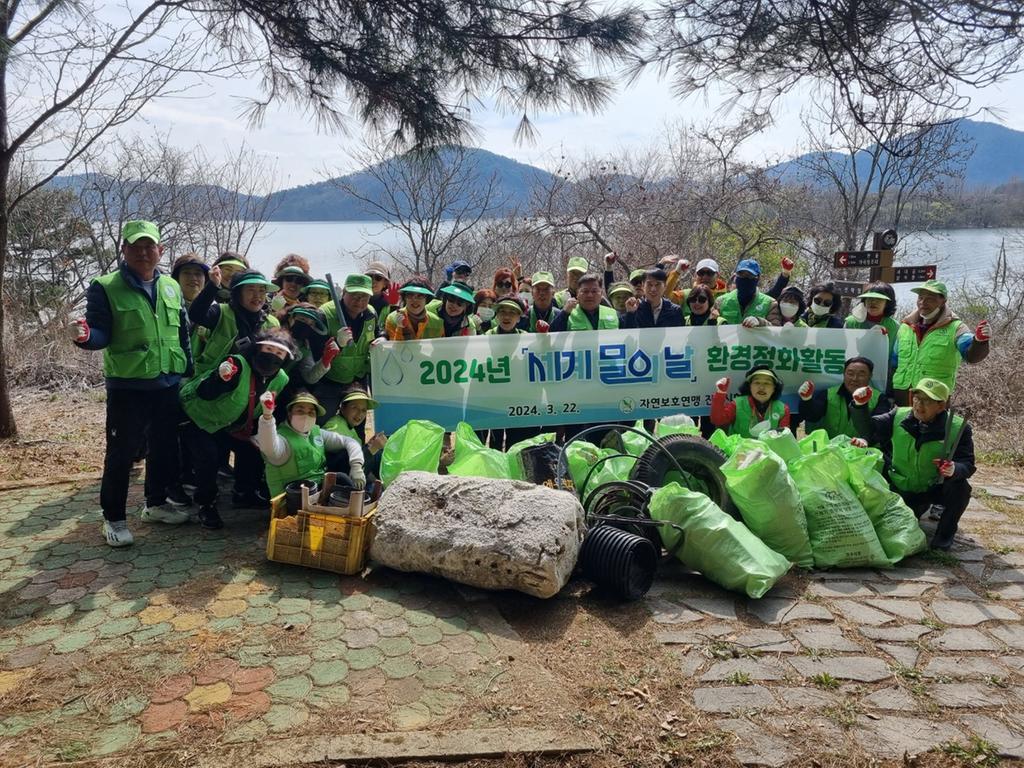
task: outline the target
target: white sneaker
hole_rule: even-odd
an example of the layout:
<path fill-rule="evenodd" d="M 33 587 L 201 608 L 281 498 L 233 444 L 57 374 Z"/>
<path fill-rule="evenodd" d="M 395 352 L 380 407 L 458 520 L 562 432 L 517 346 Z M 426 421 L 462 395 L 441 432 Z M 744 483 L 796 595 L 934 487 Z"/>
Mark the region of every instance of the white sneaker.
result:
<path fill-rule="evenodd" d="M 115 548 L 128 546 L 134 543 L 134 538 L 127 525 L 127 521 L 107 521 L 105 520 L 103 524 L 103 531 L 105 539 L 108 545 Z"/>
<path fill-rule="evenodd" d="M 184 510 L 174 508 L 166 504 L 162 504 L 151 507 L 145 505 L 139 516 L 143 521 L 150 522 L 158 522 L 173 525 L 183 524 L 189 520 L 190 516 L 188 512 Z"/>

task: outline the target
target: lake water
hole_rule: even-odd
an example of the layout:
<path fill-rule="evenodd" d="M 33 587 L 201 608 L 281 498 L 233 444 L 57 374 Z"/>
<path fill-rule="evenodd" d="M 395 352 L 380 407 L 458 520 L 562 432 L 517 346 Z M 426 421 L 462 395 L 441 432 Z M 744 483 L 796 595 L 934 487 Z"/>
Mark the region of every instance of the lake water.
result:
<path fill-rule="evenodd" d="M 254 266 L 268 273 L 282 256 L 290 252 L 300 253 L 310 260 L 313 273 L 321 276 L 328 271 L 340 282 L 340 275 L 359 269 L 383 249 L 400 247 L 403 239 L 398 232 L 377 222 L 270 222 L 248 252 Z M 984 279 L 999 254 L 1001 243 L 1005 241 L 1007 253 L 1012 263 L 1024 264 L 1024 229 L 962 229 L 958 230 L 937 230 L 930 233 L 909 235 L 898 244 L 895 259 L 896 265 L 938 264 L 938 277 L 952 288 L 965 280 L 974 281 Z M 900 304 L 910 303 L 912 296 L 909 291 L 913 284 L 900 284 L 896 286 Z"/>

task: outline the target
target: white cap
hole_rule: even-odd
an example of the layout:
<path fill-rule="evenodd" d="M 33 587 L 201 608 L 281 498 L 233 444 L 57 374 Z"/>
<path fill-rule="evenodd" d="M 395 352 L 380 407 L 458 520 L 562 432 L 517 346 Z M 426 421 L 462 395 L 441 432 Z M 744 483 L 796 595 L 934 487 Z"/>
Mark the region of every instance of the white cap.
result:
<path fill-rule="evenodd" d="M 717 273 L 720 271 L 719 266 L 715 260 L 710 258 L 706 258 L 699 261 L 696 266 L 695 272 L 699 272 L 704 269 L 709 269 Z"/>

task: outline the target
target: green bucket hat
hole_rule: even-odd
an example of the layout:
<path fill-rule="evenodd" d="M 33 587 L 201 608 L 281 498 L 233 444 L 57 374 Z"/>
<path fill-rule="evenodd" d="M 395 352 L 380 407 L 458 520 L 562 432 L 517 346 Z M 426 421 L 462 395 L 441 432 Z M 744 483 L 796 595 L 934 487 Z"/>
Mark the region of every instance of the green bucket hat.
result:
<path fill-rule="evenodd" d="M 578 272 L 582 274 L 589 271 L 589 265 L 587 259 L 583 257 L 573 257 L 568 260 L 566 271 L 569 272 Z"/>
<path fill-rule="evenodd" d="M 361 294 L 373 296 L 372 279 L 368 274 L 349 274 L 345 279 L 343 290 L 349 293 Z"/>
<path fill-rule="evenodd" d="M 535 286 L 545 284 L 554 287 L 556 284 L 552 273 L 547 271 L 537 271 L 531 277 L 531 285 Z"/>
<path fill-rule="evenodd" d="M 373 400 L 364 390 L 353 390 L 344 394 L 341 404 L 343 405 L 350 402 L 359 401 L 365 401 L 369 410 L 375 409 L 378 405 L 377 401 Z"/>
<path fill-rule="evenodd" d="M 928 292 L 940 295 L 944 297 L 948 297 L 948 290 L 944 283 L 937 280 L 929 280 L 917 287 L 910 289 L 912 293 L 919 294 L 922 292 Z"/>
<path fill-rule="evenodd" d="M 857 299 L 861 300 L 868 299 L 880 299 L 890 301 L 890 297 L 889 297 L 884 294 L 874 291 L 867 291 L 857 296 Z"/>
<path fill-rule="evenodd" d="M 936 379 L 927 377 L 919 380 L 918 384 L 912 388 L 911 392 L 921 392 L 932 400 L 939 402 L 944 402 L 948 400 L 950 396 L 950 391 L 948 386 L 944 383 Z"/>
<path fill-rule="evenodd" d="M 325 409 L 320 404 L 316 397 L 308 393 L 304 392 L 297 395 L 288 403 L 287 408 L 289 411 L 295 404 L 310 404 L 315 406 L 318 416 L 322 418 L 326 413 Z"/>
<path fill-rule="evenodd" d="M 635 292 L 633 287 L 630 283 L 619 282 L 613 284 L 608 292 L 610 296 L 620 293 L 628 294 L 629 296 L 633 296 Z"/>
<path fill-rule="evenodd" d="M 255 285 L 265 287 L 270 292 L 274 292 L 278 290 L 278 286 L 274 283 L 270 281 L 261 273 L 254 271 L 240 273 L 233 278 L 230 287 L 232 291 L 246 285 Z"/>
<path fill-rule="evenodd" d="M 461 300 L 471 305 L 475 304 L 474 295 L 468 286 L 460 282 L 454 282 L 441 288 L 438 293 Z"/>
<path fill-rule="evenodd" d="M 307 319 L 309 325 L 320 335 L 327 335 L 328 330 L 323 313 L 307 306 L 299 305 L 288 310 L 288 317 L 294 317 L 299 322 L 303 322 Z"/>
<path fill-rule="evenodd" d="M 155 243 L 159 244 L 160 240 L 160 233 L 158 228 L 155 223 L 143 220 L 132 220 L 124 223 L 122 230 L 122 239 L 131 244 L 144 237 L 152 239 Z"/>
<path fill-rule="evenodd" d="M 284 267 L 275 274 L 274 278 L 274 282 L 279 285 L 279 281 L 286 277 L 296 278 L 307 284 L 312 281 L 312 277 L 300 267 L 294 265 L 290 265 Z"/>

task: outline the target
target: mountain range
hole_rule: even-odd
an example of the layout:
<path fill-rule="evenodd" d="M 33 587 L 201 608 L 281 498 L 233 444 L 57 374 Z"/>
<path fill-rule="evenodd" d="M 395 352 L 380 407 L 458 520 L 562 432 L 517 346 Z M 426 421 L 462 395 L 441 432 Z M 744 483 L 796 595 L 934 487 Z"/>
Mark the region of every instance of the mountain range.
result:
<path fill-rule="evenodd" d="M 360 195 L 375 198 L 381 194 L 382 188 L 374 173 L 362 171 L 338 178 L 278 191 L 271 196 L 270 221 L 329 221 L 364 220 L 375 217 L 369 206 L 342 188 L 346 186 L 357 189 Z M 975 148 L 965 166 L 964 186 L 968 188 L 993 187 L 1024 179 L 1024 133 L 995 123 L 961 120 L 960 127 L 963 135 Z M 495 197 L 501 204 L 494 210 L 496 215 L 523 208 L 529 203 L 532 188 L 551 179 L 551 172 L 481 149 L 465 148 L 470 163 L 474 165 L 479 185 L 485 185 L 492 175 L 496 182 Z M 88 189 L 92 177 L 88 175 L 62 176 L 52 182 L 52 186 L 77 190 Z M 798 158 L 774 166 L 773 170 L 785 179 L 799 180 L 803 172 Z M 228 194 L 224 189 L 206 188 L 194 192 L 204 195 Z"/>

